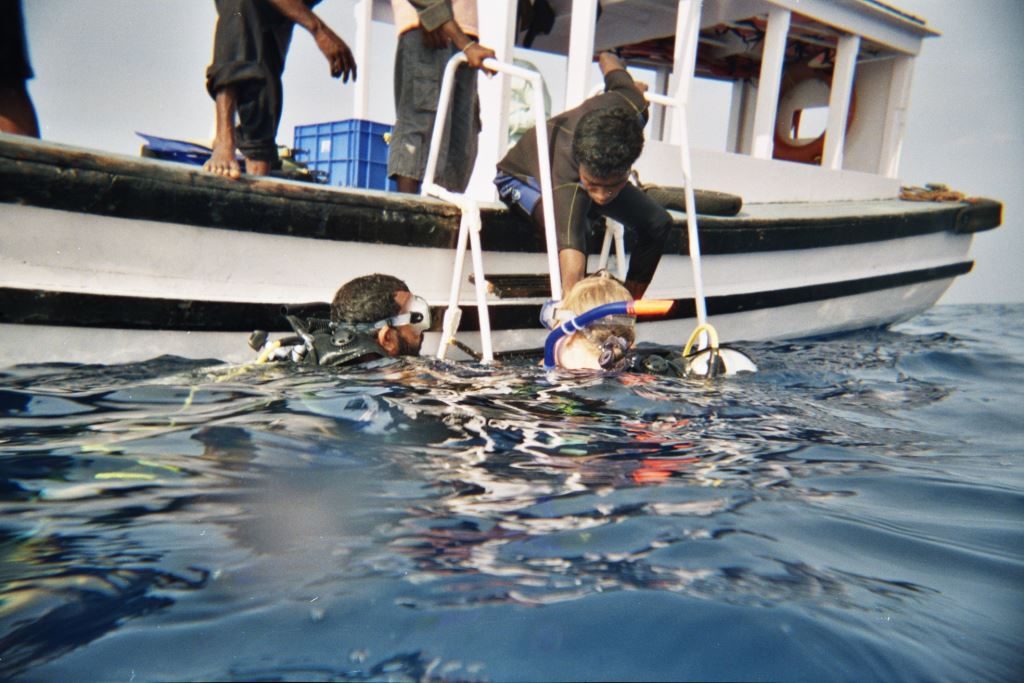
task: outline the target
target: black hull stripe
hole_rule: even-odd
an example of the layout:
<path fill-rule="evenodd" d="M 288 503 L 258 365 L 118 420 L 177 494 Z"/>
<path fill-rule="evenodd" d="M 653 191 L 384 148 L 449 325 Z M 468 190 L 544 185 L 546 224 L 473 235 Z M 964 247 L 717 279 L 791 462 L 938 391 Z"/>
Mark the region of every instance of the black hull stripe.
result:
<path fill-rule="evenodd" d="M 422 247 L 449 248 L 455 247 L 460 216 L 453 206 L 404 194 L 330 189 L 321 186 L 248 179 L 229 181 L 183 164 L 117 157 L 42 145 L 26 145 L 0 139 L 0 203 L 16 203 L 71 212 L 239 231 L 338 241 Z M 948 203 L 934 206 L 931 210 L 893 211 L 885 215 L 858 214 L 858 207 L 873 203 L 850 202 L 850 215 L 768 219 L 701 216 L 701 247 L 704 254 L 755 253 L 876 242 L 940 232 L 976 232 L 1000 225 L 1001 203 L 980 199 L 972 204 Z M 543 240 L 537 229 L 510 211 L 484 207 L 482 241 L 485 251 L 544 252 Z M 689 254 L 684 223 L 679 221 L 669 238 L 665 253 Z M 599 247 L 604 232 L 598 231 L 590 240 L 591 250 Z M 633 231 L 626 230 L 626 248 L 632 249 Z"/>
<path fill-rule="evenodd" d="M 137 329 L 172 331 L 247 333 L 255 329 L 282 332 L 288 330 L 280 304 L 243 303 L 113 296 L 8 288 L 0 288 L 0 323 L 94 328 Z M 939 267 L 848 281 L 753 293 L 710 297 L 706 301 L 709 315 L 725 315 L 819 301 L 880 291 L 955 277 L 970 272 L 973 262 L 967 261 Z M 538 328 L 538 309 L 535 304 L 490 307 L 492 331 Z M 696 318 L 693 300 L 678 300 L 671 312 L 662 319 Z M 479 326 L 475 304 L 463 305 L 461 331 L 477 331 Z M 328 304 L 318 303 L 301 305 L 302 314 L 328 316 Z M 435 307 L 435 330 L 440 324 L 444 307 Z"/>

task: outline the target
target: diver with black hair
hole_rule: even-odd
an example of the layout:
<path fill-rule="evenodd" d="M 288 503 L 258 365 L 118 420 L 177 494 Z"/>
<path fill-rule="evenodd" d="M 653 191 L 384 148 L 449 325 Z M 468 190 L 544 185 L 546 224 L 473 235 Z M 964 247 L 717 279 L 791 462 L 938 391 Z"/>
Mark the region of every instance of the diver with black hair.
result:
<path fill-rule="evenodd" d="M 266 332 L 258 330 L 252 333 L 248 344 L 260 354 L 256 362 L 287 361 L 308 365 L 337 367 L 359 365 L 386 358 L 419 355 L 425 330 L 431 326 L 430 307 L 424 299 L 413 294 L 402 280 L 389 275 L 373 274 L 356 278 L 346 283 L 336 292 L 330 308 L 330 319 L 301 317 L 293 314 L 285 315 L 295 335 L 270 342 Z"/>

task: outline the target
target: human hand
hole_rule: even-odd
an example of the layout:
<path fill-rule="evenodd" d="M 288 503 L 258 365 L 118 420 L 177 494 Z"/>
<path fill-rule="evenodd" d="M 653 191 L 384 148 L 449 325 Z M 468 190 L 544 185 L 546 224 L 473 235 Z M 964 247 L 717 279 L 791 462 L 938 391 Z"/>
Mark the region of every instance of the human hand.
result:
<path fill-rule="evenodd" d="M 330 68 L 331 76 L 335 78 L 342 78 L 343 82 L 348 83 L 350 76 L 353 82 L 357 79 L 357 65 L 349 47 L 336 33 L 325 24 L 320 24 L 313 34 L 316 44 L 327 60 Z"/>
<path fill-rule="evenodd" d="M 467 61 L 470 67 L 484 71 L 487 75 L 494 75 L 495 71 L 484 66 L 484 60 L 491 58 L 496 58 L 496 54 L 493 49 L 482 45 L 476 42 L 472 42 L 462 49 L 467 58 Z"/>
<path fill-rule="evenodd" d="M 597 61 L 601 72 L 605 75 L 614 70 L 626 68 L 624 64 L 616 54 L 610 51 L 602 51 L 597 56 Z"/>

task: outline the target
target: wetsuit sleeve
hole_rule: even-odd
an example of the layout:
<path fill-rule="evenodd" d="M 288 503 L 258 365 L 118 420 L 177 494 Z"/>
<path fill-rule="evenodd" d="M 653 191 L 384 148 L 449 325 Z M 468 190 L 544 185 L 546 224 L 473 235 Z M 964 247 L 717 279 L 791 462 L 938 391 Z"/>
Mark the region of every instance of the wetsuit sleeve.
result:
<path fill-rule="evenodd" d="M 605 75 L 605 93 L 617 96 L 646 121 L 648 106 L 646 99 L 636 86 L 633 77 L 624 69 L 616 69 Z"/>
<path fill-rule="evenodd" d="M 435 30 L 445 23 L 454 19 L 453 13 L 450 0 L 408 0 L 416 9 L 421 25 L 425 31 L 431 31 Z"/>
<path fill-rule="evenodd" d="M 556 235 L 559 250 L 570 249 L 586 252 L 588 221 L 587 215 L 591 204 L 590 197 L 577 182 L 556 185 L 553 189 L 554 193 L 554 212 L 556 224 Z"/>
<path fill-rule="evenodd" d="M 637 231 L 637 239 L 630 256 L 627 280 L 642 283 L 650 283 L 661 259 L 672 225 L 671 215 L 644 192 L 632 184 L 627 184 L 615 199 L 600 209 L 602 213 Z"/>

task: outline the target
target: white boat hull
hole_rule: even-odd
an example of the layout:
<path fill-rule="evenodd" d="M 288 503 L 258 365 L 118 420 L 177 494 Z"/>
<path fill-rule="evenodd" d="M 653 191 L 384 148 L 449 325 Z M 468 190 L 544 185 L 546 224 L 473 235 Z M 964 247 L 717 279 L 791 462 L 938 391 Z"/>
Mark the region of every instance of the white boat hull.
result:
<path fill-rule="evenodd" d="M 176 300 L 189 307 L 201 302 L 256 304 L 328 302 L 339 285 L 352 277 L 378 271 L 396 273 L 434 306 L 446 305 L 453 261 L 453 250 L 329 241 L 80 214 L 28 206 L 7 205 L 0 214 L 0 286 L 11 289 L 110 298 L 116 301 Z M 903 284 L 907 272 L 932 273 L 951 267 L 968 268 L 971 236 L 943 232 L 863 244 L 761 253 L 705 256 L 703 265 L 710 320 L 725 341 L 753 341 L 823 335 L 894 323 L 932 307 L 953 281 L 953 275 Z M 0 366 L 31 362 L 130 362 L 165 354 L 239 362 L 254 358 L 246 343 L 246 328 L 226 332 L 33 324 L 0 324 Z M 693 291 L 689 257 L 666 254 L 647 297 L 692 300 Z M 542 273 L 545 265 L 544 254 L 486 253 L 487 274 Z M 534 350 L 543 346 L 545 331 L 537 324 L 515 329 L 496 329 L 493 336 L 495 352 Z M 640 340 L 669 345 L 682 344 L 695 324 L 693 317 L 641 324 Z M 716 303 L 734 297 L 778 299 L 750 310 L 716 313 Z M 508 306 L 539 308 L 543 299 L 492 299 L 489 308 L 495 318 Z M 466 309 L 475 309 L 474 288 L 465 277 L 461 302 Z M 479 334 L 471 330 L 459 334 L 459 340 L 479 350 Z M 423 353 L 436 353 L 439 334 L 428 333 Z M 879 281 L 878 287 L 861 293 L 856 283 Z M 837 294 L 814 298 L 815 289 L 833 289 Z M 788 301 L 781 293 L 796 292 Z"/>
<path fill-rule="evenodd" d="M 449 299 L 459 217 L 456 209 L 439 201 L 387 193 L 345 190 L 270 180 L 226 181 L 183 165 L 102 155 L 48 144 L 0 139 L 0 366 L 34 362 L 129 362 L 165 354 L 237 362 L 254 358 L 246 339 L 253 329 L 288 332 L 281 307 L 312 303 L 322 316 L 337 287 L 351 278 L 375 272 L 396 274 L 435 308 L 436 320 L 422 351 L 433 355 L 439 342 L 440 319 Z M 738 216 L 700 216 L 703 280 L 709 319 L 726 343 L 831 334 L 902 321 L 932 306 L 956 277 L 969 271 L 972 233 L 999 225 L 999 204 L 910 202 L 881 200 L 747 204 Z M 483 265 L 490 292 L 487 309 L 496 354 L 542 349 L 546 332 L 538 323 L 539 307 L 549 296 L 546 254 L 534 230 L 492 203 L 483 207 Z M 646 297 L 677 302 L 665 318 L 639 325 L 639 341 L 681 345 L 695 327 L 694 288 L 682 217 L 678 221 Z M 460 278 L 463 315 L 458 339 L 473 348 L 481 349 L 475 288 L 467 271 Z M 598 255 L 590 256 L 590 271 L 600 267 Z M 615 272 L 619 267 L 613 254 L 608 265 Z"/>

